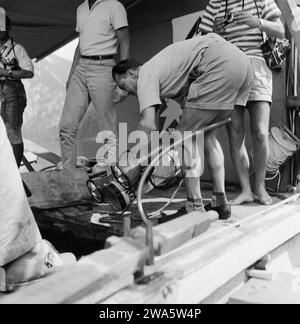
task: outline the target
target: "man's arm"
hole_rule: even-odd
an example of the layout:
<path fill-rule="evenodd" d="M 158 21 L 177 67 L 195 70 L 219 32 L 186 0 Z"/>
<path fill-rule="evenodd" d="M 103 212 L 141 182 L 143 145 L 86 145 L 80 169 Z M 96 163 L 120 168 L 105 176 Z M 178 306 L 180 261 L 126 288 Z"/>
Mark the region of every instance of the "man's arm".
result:
<path fill-rule="evenodd" d="M 234 24 L 240 25 L 245 24 L 252 28 L 258 28 L 262 31 L 266 33 L 268 35 L 272 37 L 282 38 L 284 35 L 285 30 L 280 18 L 276 17 L 271 20 L 262 19 L 259 17 L 253 16 L 243 12 L 239 12 L 235 15 Z"/>
<path fill-rule="evenodd" d="M 33 78 L 34 74 L 33 72 L 21 69 L 19 70 L 12 70 L 11 73 L 7 70 L 2 68 L 0 68 L 0 76 L 9 77 L 16 80 L 25 79 L 29 79 Z"/>
<path fill-rule="evenodd" d="M 151 131 L 155 131 L 157 130 L 156 121 L 156 110 L 155 106 L 154 106 L 146 108 L 142 111 L 141 120 L 140 119 L 139 129 L 147 133 L 147 135 L 151 135 Z"/>
<path fill-rule="evenodd" d="M 147 136 L 147 141 L 144 143 L 140 143 L 143 147 L 145 146 L 147 152 L 151 152 L 152 147 L 151 144 L 151 138 L 152 140 L 151 132 L 157 130 L 156 121 L 156 110 L 155 106 L 151 106 L 153 107 L 149 107 L 142 111 L 141 117 L 138 129 L 144 132 Z M 151 154 L 147 156 L 141 156 L 141 157 L 139 161 L 141 165 L 148 165 L 155 156 Z"/>
<path fill-rule="evenodd" d="M 67 81 L 66 88 L 67 90 L 69 87 L 70 81 L 73 74 L 79 62 L 81 53 L 80 54 L 80 50 L 79 43 L 76 48 L 76 50 L 74 56 L 72 65 L 69 76 Z"/>
<path fill-rule="evenodd" d="M 130 36 L 129 29 L 128 27 L 124 27 L 117 30 L 116 31 L 116 35 L 118 40 L 120 53 L 120 61 L 128 59 L 130 56 Z"/>

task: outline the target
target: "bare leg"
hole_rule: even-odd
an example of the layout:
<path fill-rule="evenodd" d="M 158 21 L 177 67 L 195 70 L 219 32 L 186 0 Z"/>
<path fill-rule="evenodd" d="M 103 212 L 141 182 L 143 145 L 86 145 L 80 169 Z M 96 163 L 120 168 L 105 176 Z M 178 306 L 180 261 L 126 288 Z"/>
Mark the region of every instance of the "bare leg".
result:
<path fill-rule="evenodd" d="M 197 145 L 198 145 L 196 140 L 192 140 L 191 142 L 185 142 L 184 148 L 184 152 L 185 156 L 183 160 L 184 170 L 186 175 L 185 180 L 187 193 L 187 197 L 188 203 L 190 202 L 193 207 L 197 206 L 197 209 L 200 210 L 205 211 L 203 205 L 201 192 L 200 183 L 201 167 L 203 162 L 197 149 Z M 196 153 L 196 158 L 193 162 L 193 154 L 192 152 Z M 187 211 L 191 211 L 186 207 Z"/>
<path fill-rule="evenodd" d="M 213 131 L 205 135 L 205 155 L 207 159 L 208 167 L 210 171 L 212 177 L 213 185 L 214 192 L 220 193 L 225 192 L 225 177 L 224 156 L 223 151 L 219 142 L 217 138 L 217 131 Z"/>
<path fill-rule="evenodd" d="M 265 187 L 266 165 L 268 160 L 269 152 L 269 146 L 268 142 L 269 130 L 270 108 L 270 104 L 267 102 L 249 102 L 249 111 L 251 118 L 251 129 L 254 151 L 254 165 L 256 177 L 255 192 L 258 198 L 260 203 L 265 205 L 269 205 L 273 203 L 272 199 L 267 192 Z"/>
<path fill-rule="evenodd" d="M 245 130 L 244 119 L 245 107 L 236 106 L 234 111 L 231 116 L 232 120 L 231 124 L 227 126 L 230 143 L 231 154 L 232 160 L 236 169 L 238 177 L 241 187 L 241 192 L 234 200 L 230 202 L 232 206 L 233 205 L 240 205 L 244 203 L 254 202 L 254 196 L 252 192 L 251 187 L 249 175 L 249 165 L 250 167 L 249 159 L 245 144 Z"/>

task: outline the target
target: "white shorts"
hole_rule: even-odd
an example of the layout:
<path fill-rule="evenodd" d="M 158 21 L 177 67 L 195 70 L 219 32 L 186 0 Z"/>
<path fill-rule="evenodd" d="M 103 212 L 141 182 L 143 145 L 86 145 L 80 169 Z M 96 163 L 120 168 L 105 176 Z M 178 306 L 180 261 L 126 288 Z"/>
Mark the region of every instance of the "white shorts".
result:
<path fill-rule="evenodd" d="M 253 71 L 253 76 L 252 85 L 248 101 L 264 101 L 272 103 L 273 85 L 273 78 L 271 70 L 268 67 L 264 59 L 256 58 L 249 58 L 252 65 Z"/>

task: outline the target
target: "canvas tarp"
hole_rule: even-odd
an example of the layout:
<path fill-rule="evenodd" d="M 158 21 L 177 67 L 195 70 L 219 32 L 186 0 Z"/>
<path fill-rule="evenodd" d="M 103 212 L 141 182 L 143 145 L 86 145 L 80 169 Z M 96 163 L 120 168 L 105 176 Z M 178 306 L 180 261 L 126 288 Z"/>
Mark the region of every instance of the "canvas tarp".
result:
<path fill-rule="evenodd" d="M 19 43 L 25 46 L 31 58 L 41 59 L 76 37 L 75 31 L 76 19 L 76 12 L 77 8 L 84 0 L 0 0 L 0 7 L 4 7 L 13 23 L 12 37 Z M 119 0 L 127 7 L 137 1 L 129 0 Z"/>

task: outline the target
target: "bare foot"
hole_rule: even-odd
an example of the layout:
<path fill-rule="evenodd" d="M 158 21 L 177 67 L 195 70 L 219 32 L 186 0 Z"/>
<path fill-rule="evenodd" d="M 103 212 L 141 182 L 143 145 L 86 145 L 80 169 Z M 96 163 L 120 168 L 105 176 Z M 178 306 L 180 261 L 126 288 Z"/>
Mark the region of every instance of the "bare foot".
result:
<path fill-rule="evenodd" d="M 256 195 L 256 197 L 260 204 L 269 206 L 273 204 L 273 200 L 269 194 L 267 192 L 265 188 L 257 190 Z"/>
<path fill-rule="evenodd" d="M 250 203 L 254 201 L 254 196 L 252 192 L 242 192 L 241 194 L 237 196 L 234 200 L 230 201 L 230 205 L 234 206 L 241 205 L 245 203 Z"/>

